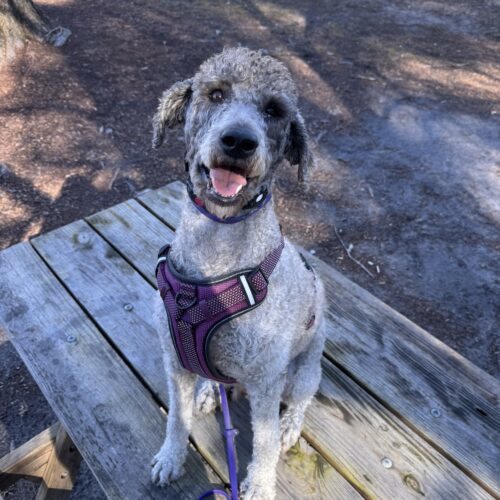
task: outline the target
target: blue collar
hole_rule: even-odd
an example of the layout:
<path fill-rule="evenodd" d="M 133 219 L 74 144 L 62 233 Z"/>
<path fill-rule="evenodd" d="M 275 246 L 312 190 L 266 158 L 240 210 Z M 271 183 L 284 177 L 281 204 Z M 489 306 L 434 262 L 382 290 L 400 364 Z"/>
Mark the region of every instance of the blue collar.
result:
<path fill-rule="evenodd" d="M 243 208 L 243 210 L 248 210 L 247 212 L 236 216 L 224 218 L 220 218 L 211 213 L 205 208 L 202 200 L 194 194 L 192 182 L 189 178 L 186 182 L 187 192 L 195 208 L 209 219 L 219 223 L 228 224 L 236 223 L 244 220 L 253 215 L 266 205 L 271 199 L 271 193 L 265 188 L 247 203 Z"/>

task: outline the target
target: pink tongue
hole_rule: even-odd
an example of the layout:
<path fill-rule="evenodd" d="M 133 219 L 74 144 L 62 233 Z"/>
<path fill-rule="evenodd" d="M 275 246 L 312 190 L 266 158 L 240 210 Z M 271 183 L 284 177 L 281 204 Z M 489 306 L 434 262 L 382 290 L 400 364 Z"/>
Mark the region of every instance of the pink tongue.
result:
<path fill-rule="evenodd" d="M 231 197 L 237 195 L 239 186 L 244 187 L 247 183 L 245 177 L 225 169 L 219 168 L 210 169 L 210 177 L 215 191 L 220 195 L 226 197 Z"/>

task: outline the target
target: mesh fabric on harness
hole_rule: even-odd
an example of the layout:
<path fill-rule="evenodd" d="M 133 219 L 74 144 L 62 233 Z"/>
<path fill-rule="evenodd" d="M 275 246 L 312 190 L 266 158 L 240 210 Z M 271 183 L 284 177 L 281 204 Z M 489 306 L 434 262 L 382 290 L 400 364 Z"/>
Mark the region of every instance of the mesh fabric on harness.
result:
<path fill-rule="evenodd" d="M 221 373 L 210 362 L 210 340 L 217 328 L 227 321 L 255 308 L 263 302 L 267 294 L 268 281 L 278 262 L 284 246 L 284 240 L 282 235 L 280 244 L 268 254 L 257 268 L 243 270 L 214 280 L 191 280 L 181 275 L 174 267 L 169 257 L 170 246 L 165 246 L 160 250 L 156 272 L 157 284 L 168 315 L 170 333 L 181 365 L 188 370 L 207 378 L 224 383 L 232 383 L 236 381 Z"/>

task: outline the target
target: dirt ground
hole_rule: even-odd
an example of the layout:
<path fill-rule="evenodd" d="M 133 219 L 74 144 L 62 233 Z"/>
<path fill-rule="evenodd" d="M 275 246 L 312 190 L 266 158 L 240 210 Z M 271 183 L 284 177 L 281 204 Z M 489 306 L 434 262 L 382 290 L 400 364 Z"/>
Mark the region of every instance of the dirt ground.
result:
<path fill-rule="evenodd" d="M 288 64 L 300 88 L 302 108 L 318 164 L 307 190 L 298 190 L 293 169 L 282 168 L 276 183 L 275 198 L 285 233 L 494 376 L 499 376 L 500 258 L 500 2 L 496 0 L 411 1 L 397 0 L 252 1 L 192 2 L 157 0 L 119 2 L 115 0 L 38 0 L 44 12 L 74 33 L 61 50 L 31 42 L 12 65 L 0 69 L 0 249 L 125 200 L 144 188 L 154 188 L 183 177 L 181 130 L 169 133 L 167 146 L 157 151 L 150 150 L 151 120 L 160 93 L 175 81 L 190 76 L 205 58 L 229 44 L 265 49 Z M 0 331 L 0 457 L 52 423 L 54 417 L 11 345 Z M 100 498 L 102 494 L 86 468 L 82 469 L 73 498 Z M 5 498 L 31 498 L 33 488 L 22 483 L 4 494 Z M 347 256 L 343 243 L 366 268 L 371 276 Z"/>

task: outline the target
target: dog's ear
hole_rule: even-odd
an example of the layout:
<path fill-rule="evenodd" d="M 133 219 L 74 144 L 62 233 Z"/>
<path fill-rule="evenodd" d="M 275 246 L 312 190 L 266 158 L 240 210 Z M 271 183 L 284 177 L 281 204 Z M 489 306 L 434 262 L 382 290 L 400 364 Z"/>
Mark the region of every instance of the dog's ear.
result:
<path fill-rule="evenodd" d="M 298 178 L 299 182 L 304 182 L 306 180 L 309 168 L 313 166 L 313 157 L 309 145 L 309 138 L 302 115 L 297 110 L 295 117 L 291 122 L 288 140 L 285 151 L 285 157 L 291 165 L 298 165 Z"/>
<path fill-rule="evenodd" d="M 165 131 L 165 127 L 172 128 L 184 122 L 185 113 L 192 93 L 191 85 L 193 80 L 189 79 L 175 83 L 170 89 L 163 93 L 156 113 L 153 118 L 153 133 L 152 146 L 156 149 L 163 143 Z"/>

